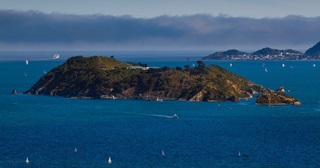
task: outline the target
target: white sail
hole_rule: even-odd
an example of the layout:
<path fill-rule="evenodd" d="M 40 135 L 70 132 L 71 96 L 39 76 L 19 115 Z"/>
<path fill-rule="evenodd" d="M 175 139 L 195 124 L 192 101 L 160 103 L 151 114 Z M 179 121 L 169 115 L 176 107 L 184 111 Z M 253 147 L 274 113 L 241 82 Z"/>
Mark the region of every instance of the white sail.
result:
<path fill-rule="evenodd" d="M 26 160 L 26 164 L 29 164 L 29 160 L 27 156 Z"/>
<path fill-rule="evenodd" d="M 162 156 L 165 156 L 165 154 L 163 150 L 162 151 Z"/>
<path fill-rule="evenodd" d="M 75 147 L 74 152 L 77 152 L 77 148 L 76 149 Z"/>
<path fill-rule="evenodd" d="M 109 156 L 108 163 L 108 164 L 112 164 L 111 156 L 110 158 Z"/>
<path fill-rule="evenodd" d="M 28 60 L 25 61 L 26 65 L 28 65 Z"/>

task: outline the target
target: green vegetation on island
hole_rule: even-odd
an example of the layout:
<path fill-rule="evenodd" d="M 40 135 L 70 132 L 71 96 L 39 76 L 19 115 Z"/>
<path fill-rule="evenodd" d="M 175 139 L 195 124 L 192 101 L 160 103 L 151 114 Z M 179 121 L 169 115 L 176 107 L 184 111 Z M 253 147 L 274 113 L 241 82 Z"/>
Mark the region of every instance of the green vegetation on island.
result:
<path fill-rule="evenodd" d="M 112 58 L 99 56 L 89 57 L 76 56 L 69 59 L 63 64 L 55 68 L 40 78 L 40 80 L 29 89 L 26 93 L 44 95 L 57 95 L 67 97 L 110 98 L 133 99 L 157 99 L 155 98 L 167 99 L 197 101 L 237 101 L 241 98 L 246 98 L 251 97 L 251 94 L 261 92 L 264 88 L 244 78 L 234 74 L 221 67 L 215 65 L 205 66 L 202 61 L 198 61 L 198 67 L 192 68 L 187 65 L 183 68 L 179 67 L 173 68 L 166 67 L 158 68 L 150 68 L 134 64 L 121 62 Z"/>
<path fill-rule="evenodd" d="M 257 94 L 262 93 L 262 97 L 258 97 L 257 104 L 287 104 L 290 97 L 282 94 L 273 94 L 264 96 L 271 91 L 265 89 L 260 85 L 256 84 L 225 69 L 216 65 L 207 66 L 201 61 L 197 61 L 198 66 L 193 68 L 189 66 L 171 68 L 167 67 L 157 68 L 150 68 L 145 64 L 137 64 L 121 62 L 111 57 L 94 56 L 90 57 L 76 56 L 69 59 L 63 64 L 55 68 L 40 78 L 25 94 L 50 95 L 54 95 L 66 97 L 112 99 L 116 98 L 123 99 L 144 99 L 148 100 L 163 99 L 175 100 L 204 101 L 208 102 L 215 101 L 238 101 L 242 98 L 251 98 L 253 94 Z"/>

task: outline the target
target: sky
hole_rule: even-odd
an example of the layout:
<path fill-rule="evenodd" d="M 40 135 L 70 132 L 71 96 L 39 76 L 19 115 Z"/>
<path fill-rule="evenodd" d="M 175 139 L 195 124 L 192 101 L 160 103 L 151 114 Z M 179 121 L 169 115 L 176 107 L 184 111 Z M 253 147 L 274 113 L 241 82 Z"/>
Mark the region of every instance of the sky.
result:
<path fill-rule="evenodd" d="M 27 0 L 0 0 L 0 51 L 23 50 L 206 50 L 223 50 L 227 49 L 252 50 L 268 47 L 283 49 L 290 48 L 300 50 L 306 50 L 320 40 L 320 19 L 319 0 L 214 0 L 96 0 Z"/>

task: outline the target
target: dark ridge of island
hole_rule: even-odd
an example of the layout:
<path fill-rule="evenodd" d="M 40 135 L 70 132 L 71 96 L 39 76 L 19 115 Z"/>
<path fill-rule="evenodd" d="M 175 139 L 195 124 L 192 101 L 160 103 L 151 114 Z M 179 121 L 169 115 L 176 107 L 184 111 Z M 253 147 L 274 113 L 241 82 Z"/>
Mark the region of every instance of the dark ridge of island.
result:
<path fill-rule="evenodd" d="M 254 83 L 244 78 L 230 72 L 216 65 L 205 66 L 202 61 L 198 61 L 198 66 L 193 68 L 187 65 L 183 68 L 179 67 L 171 68 L 167 67 L 157 68 L 148 67 L 144 64 L 137 64 L 121 62 L 113 58 L 98 56 L 89 57 L 77 56 L 68 59 L 65 63 L 53 69 L 38 80 L 25 94 L 48 95 L 56 95 L 71 98 L 102 98 L 112 99 L 116 98 L 123 99 L 144 99 L 148 100 L 163 99 L 177 100 L 200 101 L 204 101 L 208 102 L 215 101 L 238 101 L 242 98 L 251 98 L 253 94 L 260 93 L 265 90 L 262 86 Z"/>
<path fill-rule="evenodd" d="M 305 55 L 308 56 L 319 58 L 320 58 L 320 42 L 319 42 L 312 47 L 307 50 L 306 49 Z"/>
<path fill-rule="evenodd" d="M 297 99 L 290 96 L 284 93 L 285 92 L 283 88 L 280 87 L 277 91 L 272 91 L 274 90 L 267 89 L 257 97 L 256 102 L 256 104 L 263 105 L 301 105 L 301 102 L 297 100 Z"/>
<path fill-rule="evenodd" d="M 225 51 L 221 52 L 216 52 L 202 58 L 204 60 L 319 60 L 320 58 L 320 42 L 319 42 L 310 48 L 303 54 L 302 52 L 295 50 L 291 49 L 287 49 L 283 50 L 268 48 L 270 47 L 263 48 L 254 52 L 250 53 L 239 51 L 235 49 Z"/>

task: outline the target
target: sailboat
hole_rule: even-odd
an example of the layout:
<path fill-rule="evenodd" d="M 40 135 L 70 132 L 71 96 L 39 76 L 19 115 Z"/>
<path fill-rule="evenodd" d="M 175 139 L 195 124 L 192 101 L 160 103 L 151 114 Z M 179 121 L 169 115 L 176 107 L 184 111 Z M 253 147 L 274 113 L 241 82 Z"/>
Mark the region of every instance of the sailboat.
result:
<path fill-rule="evenodd" d="M 112 161 L 110 156 L 109 155 L 108 164 L 112 164 Z"/>
<path fill-rule="evenodd" d="M 76 153 L 77 152 L 77 148 L 75 146 L 74 152 Z"/>
<path fill-rule="evenodd" d="M 162 156 L 165 156 L 165 154 L 163 150 L 162 151 Z"/>
<path fill-rule="evenodd" d="M 26 160 L 26 164 L 29 164 L 29 160 L 27 156 Z"/>
<path fill-rule="evenodd" d="M 26 65 L 28 65 L 28 60 L 25 61 Z"/>
<path fill-rule="evenodd" d="M 240 151 L 239 151 L 238 155 L 240 158 L 241 154 Z"/>
<path fill-rule="evenodd" d="M 283 69 L 285 66 L 285 64 L 282 64 Z"/>
<path fill-rule="evenodd" d="M 53 59 L 57 59 L 61 57 L 60 56 L 59 54 L 54 54 L 53 57 Z"/>
<path fill-rule="evenodd" d="M 265 72 L 268 72 L 267 68 L 265 68 Z"/>

